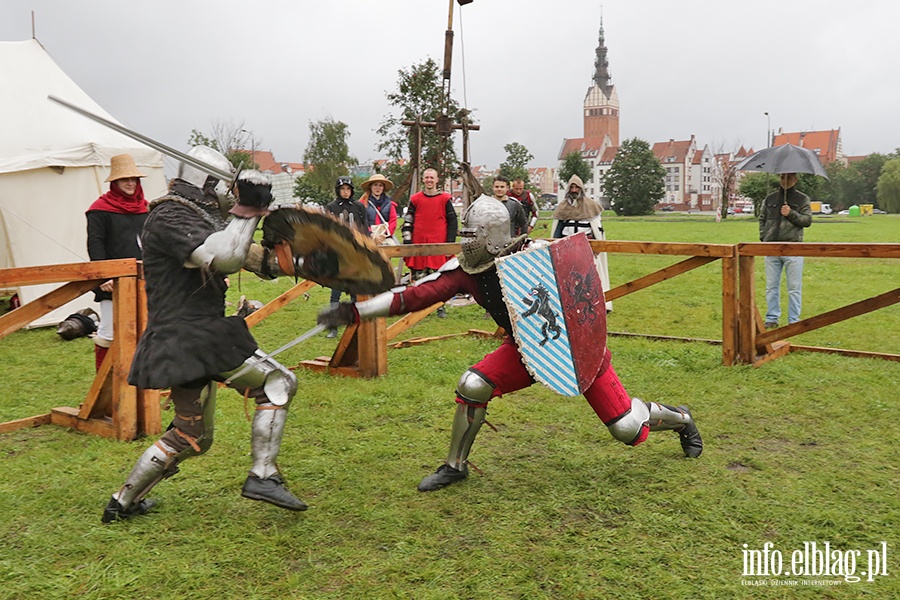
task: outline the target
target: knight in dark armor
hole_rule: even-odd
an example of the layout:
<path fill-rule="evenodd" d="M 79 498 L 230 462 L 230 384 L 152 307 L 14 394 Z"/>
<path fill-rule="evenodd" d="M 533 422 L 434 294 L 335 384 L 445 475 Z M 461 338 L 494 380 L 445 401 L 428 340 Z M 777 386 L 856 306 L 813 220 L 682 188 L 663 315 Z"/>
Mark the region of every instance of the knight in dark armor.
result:
<path fill-rule="evenodd" d="M 229 195 L 227 183 L 182 162 L 168 194 L 152 202 L 141 236 L 148 303 L 148 324 L 135 353 L 128 380 L 131 385 L 147 389 L 171 388 L 170 399 L 176 414 L 168 430 L 140 457 L 122 487 L 113 495 L 103 513 L 103 523 L 145 514 L 156 502 L 144 497 L 160 480 L 176 473 L 180 462 L 208 451 L 213 442 L 216 389 L 220 380 L 255 402 L 256 410 L 252 422 L 251 445 L 252 466 L 242 489 L 243 497 L 265 501 L 289 510 L 304 510 L 308 507 L 287 490 L 276 464 L 289 405 L 298 385 L 293 373 L 272 359 L 265 359 L 241 317 L 224 317 L 226 276 L 243 268 L 256 227 L 272 200 L 271 185 L 261 172 L 244 171 L 235 186 L 236 203 L 229 211 L 233 216 L 226 225 L 220 206 Z M 225 173 L 233 169 L 222 153 L 200 145 L 189 152 L 190 156 Z"/>
<path fill-rule="evenodd" d="M 397 288 L 361 302 L 345 303 L 319 313 L 319 323 L 330 326 L 346 324 L 360 320 L 415 312 L 458 294 L 468 294 L 491 315 L 497 324 L 508 332 L 513 332 L 509 311 L 503 297 L 494 259 L 522 250 L 532 242 L 524 235 L 511 239 L 508 210 L 499 201 L 482 195 L 464 213 L 462 231 L 462 253 L 413 287 Z M 461 375 L 456 390 L 457 406 L 453 422 L 449 454 L 445 463 L 419 483 L 418 489 L 423 492 L 437 490 L 467 477 L 469 454 L 477 433 L 485 421 L 488 403 L 495 397 L 529 387 L 535 381 L 526 369 L 514 338 L 508 334 L 499 347 Z M 610 352 L 604 348 L 604 360 L 594 381 L 582 394 L 616 440 L 632 446 L 641 444 L 653 430 L 673 430 L 679 434 L 683 452 L 688 457 L 698 457 L 702 450 L 702 440 L 689 410 L 685 406 L 674 407 L 629 397 L 612 367 Z"/>

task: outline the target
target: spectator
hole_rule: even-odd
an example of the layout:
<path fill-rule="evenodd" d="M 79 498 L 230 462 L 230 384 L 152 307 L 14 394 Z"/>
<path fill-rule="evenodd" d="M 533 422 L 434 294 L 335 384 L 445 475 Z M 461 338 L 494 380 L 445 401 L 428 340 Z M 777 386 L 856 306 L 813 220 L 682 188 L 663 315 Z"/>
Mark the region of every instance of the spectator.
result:
<path fill-rule="evenodd" d="M 411 197 L 402 229 L 403 244 L 451 243 L 456 240 L 458 221 L 451 195 L 438 189 L 438 172 L 432 168 L 426 168 L 422 175 L 423 190 L 415 194 Z M 417 280 L 438 270 L 451 256 L 447 255 L 407 256 L 405 261 L 411 272 L 411 279 Z M 443 305 L 438 311 L 439 318 L 446 316 Z"/>
<path fill-rule="evenodd" d="M 502 203 L 508 210 L 510 217 L 510 233 L 513 238 L 527 233 L 528 229 L 528 218 L 525 209 L 519 201 L 506 195 L 509 189 L 509 182 L 507 178 L 499 174 L 494 180 L 492 185 L 493 197 Z"/>
<path fill-rule="evenodd" d="M 568 182 L 566 195 L 554 211 L 551 228 L 552 238 L 560 238 L 584 231 L 590 239 L 605 241 L 605 232 L 602 225 L 602 214 L 603 210 L 600 204 L 585 194 L 584 189 L 584 184 L 578 175 L 573 174 Z M 595 259 L 604 292 L 610 290 L 607 253 L 599 252 Z M 612 311 L 612 302 L 607 301 L 606 306 L 607 313 Z"/>
<path fill-rule="evenodd" d="M 148 211 L 148 203 L 145 199 L 140 179 L 146 176 L 138 170 L 132 157 L 127 154 L 112 156 L 109 176 L 105 181 L 110 183 L 109 191 L 101 196 L 91 205 L 86 213 L 87 225 L 87 248 L 90 261 L 130 258 L 141 259 L 142 255 L 139 239 Z M 112 298 L 113 280 L 107 280 L 94 290 L 95 301 L 100 304 L 100 320 L 94 340 L 95 368 L 99 370 L 105 356 L 114 339 Z"/>
<path fill-rule="evenodd" d="M 798 178 L 796 173 L 781 173 L 779 182 L 782 189 L 771 194 L 766 197 L 761 208 L 759 220 L 759 239 L 763 242 L 803 242 L 803 229 L 808 227 L 813 223 L 809 196 L 795 189 Z M 781 315 L 780 298 L 780 285 L 782 269 L 784 270 L 788 294 L 788 324 L 800 321 L 802 302 L 802 284 L 803 256 L 765 256 L 765 262 L 767 311 L 765 318 L 765 329 L 776 328 Z"/>
<path fill-rule="evenodd" d="M 530 217 L 527 233 L 531 233 L 539 217 L 539 212 L 537 204 L 531 192 L 525 189 L 524 179 L 518 178 L 512 181 L 511 188 L 508 192 L 508 196 L 514 198 L 520 202 Z"/>
<path fill-rule="evenodd" d="M 346 223 L 367 236 L 369 233 L 369 224 L 367 208 L 360 202 L 353 199 L 355 192 L 352 180 L 349 176 L 342 176 L 337 179 L 335 186 L 336 198 L 326 206 L 327 210 Z M 330 299 L 331 305 L 337 305 L 341 296 L 341 291 L 337 289 L 332 289 Z M 337 328 L 331 328 L 327 331 L 326 338 L 334 338 L 337 334 Z M 354 295 L 351 300 L 356 301 Z"/>
<path fill-rule="evenodd" d="M 397 223 L 397 205 L 387 193 L 393 188 L 393 183 L 381 174 L 374 174 L 360 186 L 365 190 L 359 201 L 367 208 L 368 221 L 370 226 L 370 233 L 377 243 L 382 244 L 387 239 L 393 237 Z"/>

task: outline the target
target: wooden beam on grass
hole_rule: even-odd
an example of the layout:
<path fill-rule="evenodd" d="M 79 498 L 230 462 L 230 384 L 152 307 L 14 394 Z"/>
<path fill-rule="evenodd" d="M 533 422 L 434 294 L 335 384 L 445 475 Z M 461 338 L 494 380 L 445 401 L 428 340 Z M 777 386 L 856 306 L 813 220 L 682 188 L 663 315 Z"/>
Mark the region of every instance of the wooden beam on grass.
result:
<path fill-rule="evenodd" d="M 0 434 L 26 428 L 39 427 L 37 426 L 48 424 L 51 422 L 51 413 L 46 413 L 48 414 L 39 415 L 11 421 L 2 423 L 0 423 Z"/>

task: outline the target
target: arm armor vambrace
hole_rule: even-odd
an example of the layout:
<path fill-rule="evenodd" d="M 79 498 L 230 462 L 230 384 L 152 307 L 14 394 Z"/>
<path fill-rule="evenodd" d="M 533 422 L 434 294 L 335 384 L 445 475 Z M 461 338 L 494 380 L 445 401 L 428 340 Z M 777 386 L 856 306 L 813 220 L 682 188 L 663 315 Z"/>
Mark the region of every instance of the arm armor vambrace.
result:
<path fill-rule="evenodd" d="M 230 274 L 239 271 L 243 266 L 257 225 L 260 217 L 246 218 L 235 217 L 228 224 L 225 229 L 215 232 L 207 237 L 205 241 L 192 252 L 185 264 L 189 268 L 203 268 L 223 274 Z"/>
<path fill-rule="evenodd" d="M 355 305 L 361 320 L 373 319 L 373 318 L 389 316 L 391 307 L 395 293 L 394 291 L 389 291 L 380 294 L 370 299 L 356 303 Z M 405 287 L 401 288 L 395 288 L 401 294 Z"/>
<path fill-rule="evenodd" d="M 408 211 L 404 218 L 404 223 L 401 229 L 402 239 L 404 243 L 411 243 L 414 223 L 414 213 Z"/>

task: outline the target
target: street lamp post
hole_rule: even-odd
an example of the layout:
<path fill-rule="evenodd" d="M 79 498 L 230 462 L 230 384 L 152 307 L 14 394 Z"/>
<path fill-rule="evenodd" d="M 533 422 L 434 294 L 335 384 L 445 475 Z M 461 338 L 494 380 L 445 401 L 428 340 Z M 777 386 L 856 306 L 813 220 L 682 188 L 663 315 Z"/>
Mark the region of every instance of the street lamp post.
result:
<path fill-rule="evenodd" d="M 767 118 L 767 147 L 771 147 L 772 143 L 770 116 L 768 112 L 763 113 Z"/>

